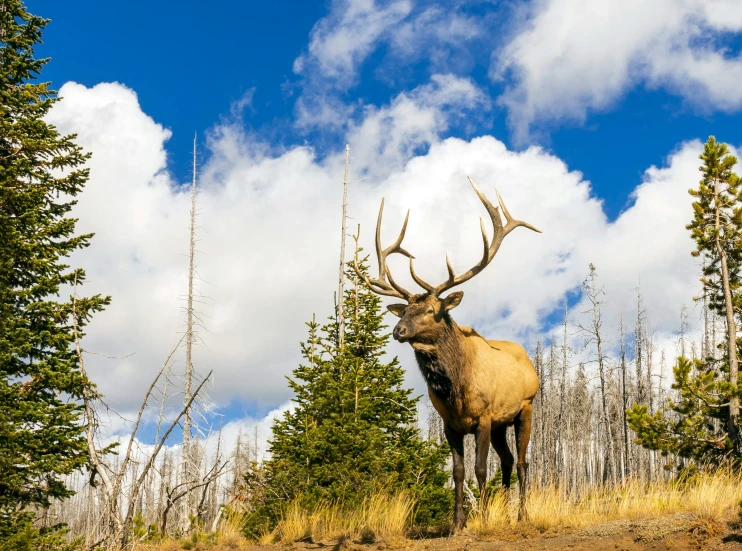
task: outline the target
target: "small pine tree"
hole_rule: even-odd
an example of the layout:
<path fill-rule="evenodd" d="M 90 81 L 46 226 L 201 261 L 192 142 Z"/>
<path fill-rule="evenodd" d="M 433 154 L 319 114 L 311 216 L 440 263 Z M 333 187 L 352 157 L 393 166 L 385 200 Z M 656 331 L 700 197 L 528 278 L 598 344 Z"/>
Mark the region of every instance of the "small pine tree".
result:
<path fill-rule="evenodd" d="M 699 460 L 742 459 L 738 422 L 740 391 L 737 379 L 737 362 L 739 345 L 736 335 L 735 310 L 739 311 L 742 301 L 740 270 L 742 266 L 742 209 L 740 204 L 741 182 L 732 169 L 738 160 L 728 152 L 727 144 L 717 143 L 713 136 L 708 139 L 700 158 L 703 162 L 699 169 L 703 175 L 698 188 L 688 191 L 696 199 L 693 204 L 694 217 L 688 228 L 698 248 L 691 254 L 696 257 L 703 255 L 705 259 L 701 282 L 710 307 L 727 319 L 727 353 L 721 361 L 711 357 L 692 360 L 681 356 L 673 370 L 675 381 L 672 388 L 677 391 L 677 399 L 667 399 L 666 408 L 651 416 L 646 406 L 634 405 L 628 415 L 629 426 L 637 433 L 637 442 L 647 448 Z"/>
<path fill-rule="evenodd" d="M 628 411 L 628 423 L 637 436 L 637 442 L 648 449 L 659 450 L 665 455 L 671 453 L 677 456 L 703 461 L 717 461 L 733 458 L 734 448 L 725 427 L 730 389 L 729 383 L 720 378 L 718 368 L 710 361 L 680 357 L 673 370 L 674 382 L 671 388 L 677 392 L 677 399 L 668 398 L 665 409 L 651 416 L 646 405 L 635 405 Z"/>
<path fill-rule="evenodd" d="M 443 469 L 448 455 L 446 446 L 421 439 L 416 423 L 418 398 L 411 396 L 411 391 L 403 388 L 404 372 L 396 357 L 385 363 L 382 358 L 389 336 L 384 325 L 380 298 L 360 283 L 354 271 L 348 268 L 346 275 L 355 285 L 344 293 L 345 333 L 342 350 L 339 346 L 337 319 L 331 318 L 329 323 L 321 327 L 315 322 L 308 323 L 309 339 L 301 345 L 304 363 L 294 370 L 289 383 L 294 393 L 294 408 L 274 423 L 270 459 L 259 469 L 248 473 L 247 480 L 254 496 L 260 496 L 247 530 L 257 532 L 267 529 L 264 519 L 278 520 L 283 504 L 296 499 L 309 508 L 323 501 L 342 502 L 349 507 L 358 506 L 367 497 L 376 493 L 410 489 L 417 498 L 416 521 L 424 524 L 437 523 L 451 508 L 451 491 L 445 487 L 449 475 Z"/>
<path fill-rule="evenodd" d="M 78 168 L 89 158 L 74 142 L 74 136 L 63 136 L 43 119 L 57 99 L 46 83 L 34 82 L 47 60 L 34 58 L 34 49 L 48 20 L 29 14 L 20 0 L 0 1 L 0 549 L 47 548 L 60 542 L 54 529 L 38 531 L 31 526 L 33 508 L 47 506 L 51 500 L 72 495 L 62 477 L 83 467 L 87 461 L 87 448 L 83 430 L 80 400 L 84 392 L 95 393 L 92 384 L 81 372 L 74 349 L 73 313 L 79 330 L 84 327 L 94 313 L 103 309 L 110 299 L 98 296 L 70 301 L 53 300 L 63 286 L 82 285 L 85 272 L 68 268 L 63 258 L 88 245 L 92 235 L 74 235 L 76 221 L 68 215 L 88 177 L 88 170 Z"/>

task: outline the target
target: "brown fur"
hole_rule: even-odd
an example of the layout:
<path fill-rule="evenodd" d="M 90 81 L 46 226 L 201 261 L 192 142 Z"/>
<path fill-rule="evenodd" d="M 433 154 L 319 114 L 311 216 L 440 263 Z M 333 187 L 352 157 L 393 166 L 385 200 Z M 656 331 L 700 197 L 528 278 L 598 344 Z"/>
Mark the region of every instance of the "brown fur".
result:
<path fill-rule="evenodd" d="M 389 309 L 401 318 L 394 330 L 394 338 L 402 342 L 409 342 L 415 351 L 417 363 L 428 385 L 430 399 L 443 421 L 447 437 L 454 453 L 454 479 L 458 478 L 456 468 L 459 459 L 463 462 L 463 444 L 460 448 L 460 459 L 456 448 L 465 434 L 477 434 L 477 478 L 483 491 L 486 480 L 486 455 L 491 441 L 503 464 L 504 486 L 508 488 L 513 459 L 504 437 L 507 426 L 515 425 L 518 457 L 518 471 L 522 492 L 521 514 L 525 516 L 526 451 L 530 434 L 532 402 L 538 390 L 538 379 L 536 371 L 525 349 L 519 344 L 507 341 L 487 340 L 472 328 L 456 324 L 447 312 L 460 302 L 463 293 L 456 292 L 443 299 L 428 295 L 416 295 L 409 305 L 391 305 Z M 459 501 L 458 480 L 457 485 L 457 509 L 455 519 L 456 528 L 464 525 L 463 503 Z"/>
<path fill-rule="evenodd" d="M 524 227 L 536 232 L 541 232 L 526 222 L 513 219 L 498 193 L 498 201 L 506 222 L 504 226 L 499 212 L 469 177 L 471 184 L 492 220 L 494 231 L 491 242 L 482 221 L 483 256 L 477 265 L 457 276 L 447 256 L 448 278 L 437 286 L 429 285 L 417 275 L 413 266 L 413 256 L 401 246 L 409 217 L 409 210 L 398 238 L 388 247 L 382 248 L 380 238 L 384 201 L 382 200 L 376 226 L 376 247 L 379 264 L 379 277 L 372 279 L 354 263 L 355 272 L 377 294 L 402 298 L 408 304 L 393 304 L 387 308 L 401 318 L 393 332 L 395 340 L 412 344 L 421 371 L 427 383 L 432 403 L 443 419 L 445 434 L 452 451 L 455 498 L 454 530 L 464 526 L 463 491 L 464 480 L 463 439 L 465 434 L 475 433 L 477 446 L 475 473 L 483 496 L 485 487 L 488 449 L 491 442 L 501 461 L 504 487 L 508 490 L 514 461 L 506 440 L 506 427 L 514 425 L 518 460 L 516 465 L 520 487 L 519 519 L 525 517 L 525 503 L 527 470 L 526 453 L 530 436 L 533 399 L 538 389 L 538 378 L 534 367 L 522 346 L 508 341 L 486 340 L 473 329 L 457 326 L 447 312 L 460 303 L 464 293 L 458 291 L 440 299 L 443 293 L 477 275 L 492 261 L 505 237 L 517 227 Z M 387 257 L 392 254 L 399 254 L 410 258 L 410 273 L 414 281 L 425 290 L 426 294 L 412 294 L 394 281 L 388 269 Z"/>
<path fill-rule="evenodd" d="M 538 380 L 535 369 L 524 348 L 519 344 L 507 341 L 487 340 L 470 327 L 458 326 L 446 311 L 442 312 L 434 297 L 426 297 L 425 301 L 406 307 L 404 316 L 399 323 L 413 323 L 416 330 L 414 336 L 403 339 L 411 344 L 416 353 L 416 358 L 423 375 L 429 370 L 441 371 L 450 378 L 453 388 L 451 400 L 440 396 L 431 391 L 430 396 L 434 406 L 445 422 L 460 432 L 469 433 L 482 421 L 488 421 L 493 428 L 503 424 L 511 425 L 522 408 L 523 403 L 532 401 L 538 389 Z M 436 315 L 425 319 L 423 311 L 432 305 L 435 310 L 438 305 Z"/>

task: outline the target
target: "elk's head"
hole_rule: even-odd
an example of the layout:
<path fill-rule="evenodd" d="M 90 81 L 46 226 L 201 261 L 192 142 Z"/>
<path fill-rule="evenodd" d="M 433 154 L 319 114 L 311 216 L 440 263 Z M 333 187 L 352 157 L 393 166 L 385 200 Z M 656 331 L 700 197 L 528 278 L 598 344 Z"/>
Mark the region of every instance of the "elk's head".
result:
<path fill-rule="evenodd" d="M 409 304 L 392 304 L 387 307 L 389 311 L 400 318 L 393 331 L 393 338 L 400 342 L 409 342 L 432 343 L 438 340 L 439 333 L 450 319 L 447 312 L 458 305 L 463 297 L 464 292 L 458 291 L 450 294 L 443 299 L 429 294 L 417 295 L 411 298 Z"/>
<path fill-rule="evenodd" d="M 405 234 L 409 215 L 408 211 L 400 234 L 395 242 L 385 249 L 381 249 L 380 234 L 384 202 L 382 199 L 376 227 L 376 250 L 379 263 L 379 278 L 372 279 L 360 271 L 358 264 L 353 264 L 357 273 L 376 294 L 396 297 L 405 300 L 407 304 L 393 304 L 388 306 L 389 311 L 400 318 L 393 332 L 393 336 L 397 341 L 424 344 L 432 344 L 437 342 L 440 333 L 450 322 L 449 310 L 459 305 L 463 297 L 463 291 L 453 292 L 442 298 L 441 294 L 473 277 L 485 268 L 492 260 L 498 251 L 504 237 L 517 227 L 522 226 L 540 233 L 538 229 L 525 222 L 513 219 L 504 204 L 498 192 L 498 200 L 507 224 L 503 226 L 498 207 L 493 206 L 470 177 L 470 183 L 488 212 L 494 227 L 494 234 L 491 244 L 488 238 L 483 219 L 479 218 L 483 242 L 483 255 L 479 263 L 463 274 L 456 275 L 447 254 L 446 261 L 448 272 L 447 280 L 436 286 L 428 284 L 415 273 L 413 262 L 414 257 L 400 246 Z M 410 272 L 414 281 L 425 290 L 425 294 L 414 294 L 406 290 L 396 283 L 392 277 L 386 262 L 388 255 L 395 253 L 402 254 L 410 259 Z"/>

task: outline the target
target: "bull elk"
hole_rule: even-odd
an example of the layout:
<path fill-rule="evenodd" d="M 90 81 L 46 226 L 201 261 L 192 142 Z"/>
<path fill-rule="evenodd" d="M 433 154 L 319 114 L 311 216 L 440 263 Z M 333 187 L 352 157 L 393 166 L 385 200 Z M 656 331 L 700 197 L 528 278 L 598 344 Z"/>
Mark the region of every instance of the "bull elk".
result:
<path fill-rule="evenodd" d="M 371 279 L 355 265 L 356 271 L 374 293 L 406 300 L 406 304 L 393 304 L 388 306 L 389 311 L 400 318 L 393 331 L 394 340 L 411 343 L 420 370 L 427 384 L 431 401 L 443 421 L 445 435 L 452 451 L 455 492 L 454 531 L 463 528 L 466 522 L 463 505 L 464 463 L 464 435 L 474 433 L 476 440 L 475 473 L 482 497 L 485 492 L 487 459 L 490 443 L 498 455 L 502 466 L 502 482 L 505 492 L 509 490 L 514 459 L 506 440 L 506 427 L 514 426 L 518 461 L 516 466 L 520 490 L 519 519 L 526 519 L 525 503 L 527 470 L 526 453 L 530 437 L 532 417 L 532 403 L 538 389 L 537 373 L 524 348 L 513 342 L 485 339 L 471 328 L 457 325 L 448 312 L 461 303 L 463 292 L 455 291 L 442 298 L 442 293 L 469 280 L 480 272 L 492 261 L 506 236 L 514 229 L 521 226 L 541 233 L 529 224 L 512 218 L 498 193 L 499 204 L 507 223 L 503 226 L 498 207 L 494 207 L 470 177 L 470 183 L 489 214 L 494 227 L 493 240 L 489 242 L 483 219 L 480 220 L 484 251 L 480 262 L 463 274 L 456 275 L 447 256 L 448 279 L 435 287 L 421 279 L 414 270 L 412 255 L 401 247 L 409 216 L 409 209 L 401 231 L 395 242 L 385 249 L 381 248 L 380 233 L 384 203 L 382 199 L 376 227 L 376 250 L 379 266 L 379 278 Z M 414 294 L 404 289 L 393 279 L 387 264 L 387 257 L 395 252 L 409 258 L 412 279 L 426 291 L 421 294 Z"/>

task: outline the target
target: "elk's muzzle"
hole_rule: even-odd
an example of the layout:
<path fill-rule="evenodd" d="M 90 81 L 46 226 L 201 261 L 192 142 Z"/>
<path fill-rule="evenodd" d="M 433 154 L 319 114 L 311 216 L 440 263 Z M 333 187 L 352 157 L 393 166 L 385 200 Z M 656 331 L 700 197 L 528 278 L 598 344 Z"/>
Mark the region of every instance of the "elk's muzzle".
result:
<path fill-rule="evenodd" d="M 405 338 L 407 334 L 407 330 L 400 322 L 394 327 L 393 334 L 393 338 L 400 342 L 404 342 Z"/>

